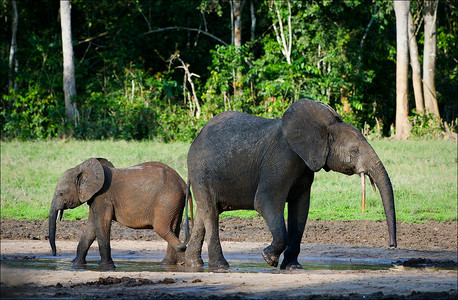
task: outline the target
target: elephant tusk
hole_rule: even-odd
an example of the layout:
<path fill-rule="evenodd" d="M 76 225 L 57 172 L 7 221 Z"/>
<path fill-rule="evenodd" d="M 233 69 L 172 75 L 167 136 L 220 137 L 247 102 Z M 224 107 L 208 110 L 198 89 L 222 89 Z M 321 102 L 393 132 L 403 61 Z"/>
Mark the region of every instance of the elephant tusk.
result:
<path fill-rule="evenodd" d="M 362 213 L 364 213 L 365 209 L 365 202 L 366 198 L 365 191 L 365 175 L 362 171 L 360 174 L 361 178 L 362 197 Z"/>
<path fill-rule="evenodd" d="M 64 210 L 58 210 L 57 215 L 57 220 L 62 221 L 63 211 Z"/>

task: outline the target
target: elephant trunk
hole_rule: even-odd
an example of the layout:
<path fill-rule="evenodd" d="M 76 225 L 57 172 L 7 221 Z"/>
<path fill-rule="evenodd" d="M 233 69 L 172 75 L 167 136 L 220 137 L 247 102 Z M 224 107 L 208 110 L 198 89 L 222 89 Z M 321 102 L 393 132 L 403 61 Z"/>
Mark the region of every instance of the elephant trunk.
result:
<path fill-rule="evenodd" d="M 381 161 L 378 158 L 377 161 L 372 169 L 368 173 L 368 174 L 372 182 L 373 180 L 379 190 L 382 200 L 387 221 L 388 229 L 390 240 L 390 247 L 397 247 L 396 232 L 396 218 L 395 211 L 394 196 L 391 182 L 387 172 Z"/>
<path fill-rule="evenodd" d="M 48 226 L 49 228 L 49 238 L 50 244 L 52 251 L 52 255 L 56 257 L 56 246 L 55 241 L 56 227 L 56 223 L 57 219 L 61 220 L 63 212 L 63 210 L 56 207 L 55 201 L 53 201 L 51 207 L 49 214 Z"/>

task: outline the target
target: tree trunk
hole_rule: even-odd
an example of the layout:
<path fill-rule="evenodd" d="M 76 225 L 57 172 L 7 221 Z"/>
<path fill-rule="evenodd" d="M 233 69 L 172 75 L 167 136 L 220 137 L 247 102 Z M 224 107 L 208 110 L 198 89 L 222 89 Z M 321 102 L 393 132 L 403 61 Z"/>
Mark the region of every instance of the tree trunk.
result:
<path fill-rule="evenodd" d="M 415 35 L 415 27 L 413 21 L 412 15 L 409 11 L 408 19 L 409 41 L 409 49 L 412 71 L 412 80 L 414 92 L 416 108 L 417 113 L 423 114 L 425 109 L 424 104 L 422 86 L 421 69 L 419 59 L 418 47 Z"/>
<path fill-rule="evenodd" d="M 424 7 L 424 45 L 423 68 L 423 87 L 425 102 L 425 106 L 426 112 L 434 115 L 435 117 L 440 118 L 436 95 L 435 80 L 435 64 L 437 48 L 437 39 L 436 22 L 438 1 L 424 1 Z"/>
<path fill-rule="evenodd" d="M 243 5 L 242 0 L 232 0 L 233 13 L 234 19 L 234 26 L 233 30 L 234 36 L 234 44 L 236 48 L 237 48 L 241 47 L 242 43 L 242 39 L 241 35 L 242 31 L 242 20 L 241 16 Z"/>
<path fill-rule="evenodd" d="M 396 34 L 397 38 L 396 43 L 397 47 L 396 68 L 396 132 L 395 137 L 398 139 L 408 139 L 410 134 L 410 124 L 408 118 L 408 38 L 408 17 L 410 6 L 410 1 L 394 1 L 394 7 L 396 18 Z"/>
<path fill-rule="evenodd" d="M 291 4 L 289 0 L 285 2 L 287 2 L 288 8 L 288 40 L 285 36 L 285 32 L 282 21 L 279 7 L 277 2 L 274 2 L 276 15 L 277 15 L 279 26 L 278 30 L 274 21 L 272 26 L 275 32 L 277 41 L 282 48 L 282 52 L 286 59 L 288 64 L 291 65 L 291 58 L 292 38 L 291 15 Z"/>
<path fill-rule="evenodd" d="M 233 13 L 234 22 L 233 33 L 234 40 L 233 41 L 235 48 L 238 49 L 242 46 L 242 11 L 244 4 L 244 0 L 231 0 Z M 234 95 L 239 97 L 242 93 L 242 89 L 240 88 L 243 84 L 242 83 L 242 72 L 236 72 L 233 85 L 234 89 Z"/>
<path fill-rule="evenodd" d="M 231 24 L 231 44 L 234 44 L 234 5 L 233 0 L 230 0 L 229 2 L 230 6 L 230 10 Z"/>
<path fill-rule="evenodd" d="M 254 41 L 255 37 L 256 25 L 256 18 L 254 4 L 252 0 L 250 3 L 250 7 L 251 25 L 251 41 Z"/>
<path fill-rule="evenodd" d="M 60 0 L 60 12 L 61 22 L 62 38 L 63 60 L 63 87 L 66 111 L 66 115 L 68 122 L 78 122 L 78 112 L 75 104 L 73 100 L 76 95 L 74 61 L 71 28 L 71 5 L 69 0 Z"/>
<path fill-rule="evenodd" d="M 8 77 L 9 81 L 8 86 L 9 90 L 8 91 L 9 93 L 12 89 L 17 90 L 17 86 L 15 78 L 18 70 L 17 49 L 17 42 L 16 35 L 17 37 L 18 18 L 18 14 L 16 2 L 15 0 L 11 0 L 12 8 L 12 27 L 11 25 L 12 33 L 9 58 L 9 72 Z"/>

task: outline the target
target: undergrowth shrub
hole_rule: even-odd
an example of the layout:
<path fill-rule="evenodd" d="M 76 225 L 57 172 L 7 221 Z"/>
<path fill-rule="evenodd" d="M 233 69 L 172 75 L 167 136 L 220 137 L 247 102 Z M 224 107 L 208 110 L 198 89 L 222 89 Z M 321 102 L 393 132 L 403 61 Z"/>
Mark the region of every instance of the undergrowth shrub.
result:
<path fill-rule="evenodd" d="M 1 133 L 3 138 L 32 139 L 48 139 L 56 137 L 67 128 L 63 119 L 65 115 L 65 107 L 57 102 L 55 96 L 40 88 L 36 85 L 31 85 L 28 89 L 24 89 L 17 93 L 13 92 L 2 96 L 2 105 L 0 113 Z"/>
<path fill-rule="evenodd" d="M 125 69 L 124 75 L 118 80 L 113 82 L 106 93 L 100 92 L 93 92 L 86 96 L 80 98 L 78 105 L 80 112 L 80 122 L 74 128 L 74 137 L 81 139 L 121 139 L 130 140 L 155 139 L 163 141 L 189 141 L 196 137 L 201 125 L 198 121 L 190 117 L 185 103 L 182 99 L 182 89 L 177 82 L 171 79 L 168 74 L 160 73 L 150 75 L 132 65 Z"/>
<path fill-rule="evenodd" d="M 412 125 L 411 132 L 411 137 L 419 139 L 426 139 L 443 138 L 445 134 L 444 126 L 441 120 L 431 114 L 419 114 L 414 112 L 412 116 L 409 116 L 409 119 Z"/>

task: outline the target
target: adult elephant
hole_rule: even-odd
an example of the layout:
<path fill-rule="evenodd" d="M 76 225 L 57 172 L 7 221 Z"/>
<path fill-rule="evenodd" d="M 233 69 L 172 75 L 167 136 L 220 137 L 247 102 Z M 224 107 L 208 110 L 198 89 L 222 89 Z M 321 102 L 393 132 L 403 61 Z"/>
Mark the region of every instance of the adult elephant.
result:
<path fill-rule="evenodd" d="M 161 162 L 148 162 L 125 168 L 115 168 L 112 163 L 103 158 L 91 158 L 77 166 L 66 171 L 61 177 L 56 187 L 49 214 L 49 239 L 53 255 L 56 255 L 55 235 L 56 231 L 56 220 L 62 218 L 63 210 L 72 209 L 85 203 L 89 204 L 89 217 L 87 227 L 80 239 L 77 249 L 77 254 L 72 264 L 79 265 L 86 264 L 86 255 L 93 241 L 97 238 L 101 259 L 99 263 L 102 268 L 110 269 L 115 268 L 111 255 L 110 240 L 110 228 L 113 220 L 135 229 L 154 229 L 156 233 L 168 242 L 167 254 L 162 263 L 168 265 L 184 263 L 184 254 L 188 237 L 188 225 L 185 226 L 186 241 L 182 242 L 178 239 L 187 190 L 186 184 L 176 171 Z"/>
<path fill-rule="evenodd" d="M 204 236 L 207 235 L 209 262 L 210 267 L 225 268 L 230 267 L 223 255 L 219 238 L 218 219 L 220 213 L 228 210 L 245 209 L 258 211 L 267 223 L 274 240 L 262 252 L 267 264 L 277 267 L 280 254 L 285 251 L 281 269 L 291 269 L 302 268 L 297 260 L 300 249 L 300 244 L 309 211 L 311 185 L 314 179 L 314 173 L 323 168 L 327 171 L 331 170 L 349 175 L 359 173 L 363 179 L 366 174 L 379 189 L 386 214 L 390 242 L 390 246 L 396 247 L 396 221 L 393 191 L 390 179 L 381 161 L 373 149 L 357 128 L 344 122 L 332 108 L 323 103 L 306 99 L 302 99 L 291 105 L 280 119 L 267 119 L 238 112 L 224 112 L 211 119 L 203 128 L 191 146 L 188 155 L 188 178 L 197 204 L 195 224 L 185 255 L 187 265 L 202 266 L 201 252 Z M 288 229 L 285 225 L 284 212 L 285 202 L 288 202 Z"/>

